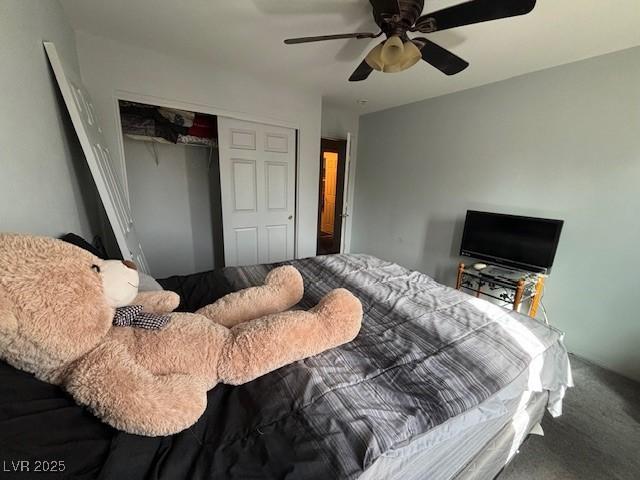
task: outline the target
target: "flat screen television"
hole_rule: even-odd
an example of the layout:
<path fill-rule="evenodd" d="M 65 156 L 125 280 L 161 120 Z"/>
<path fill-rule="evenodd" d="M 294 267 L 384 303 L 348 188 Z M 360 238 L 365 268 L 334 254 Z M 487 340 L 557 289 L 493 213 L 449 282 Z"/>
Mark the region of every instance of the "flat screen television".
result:
<path fill-rule="evenodd" d="M 467 256 L 494 263 L 536 272 L 548 272 L 553 264 L 564 220 L 558 220 L 519 216 L 469 210 L 467 211 L 460 251 L 461 256 Z"/>

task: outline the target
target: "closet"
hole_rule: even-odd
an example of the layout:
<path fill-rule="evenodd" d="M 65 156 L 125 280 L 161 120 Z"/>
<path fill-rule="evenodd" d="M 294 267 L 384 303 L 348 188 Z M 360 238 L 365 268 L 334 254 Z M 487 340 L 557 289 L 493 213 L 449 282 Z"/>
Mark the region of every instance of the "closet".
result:
<path fill-rule="evenodd" d="M 216 116 L 120 100 L 119 105 L 129 198 L 136 227 L 152 275 L 159 277 L 209 270 L 224 265 L 217 125 Z"/>
<path fill-rule="evenodd" d="M 225 266 L 272 263 L 295 258 L 296 131 L 290 128 L 127 101 L 119 100 L 119 108 L 128 190 L 135 227 L 152 275 L 157 277 L 198 272 Z"/>

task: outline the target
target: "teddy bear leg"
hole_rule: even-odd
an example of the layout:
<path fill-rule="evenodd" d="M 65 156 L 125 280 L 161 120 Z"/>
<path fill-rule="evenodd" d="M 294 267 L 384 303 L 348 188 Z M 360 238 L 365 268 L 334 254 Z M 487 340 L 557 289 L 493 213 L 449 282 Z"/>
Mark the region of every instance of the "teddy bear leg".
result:
<path fill-rule="evenodd" d="M 353 340 L 359 331 L 362 318 L 362 307 L 360 301 L 345 289 L 336 289 L 327 294 L 316 307 L 308 311 L 290 311 L 274 314 L 235 326 L 231 330 L 231 335 L 223 349 L 219 362 L 218 373 L 221 382 L 234 385 L 242 384 L 287 364 L 319 353 L 323 351 Z"/>
<path fill-rule="evenodd" d="M 266 277 L 264 285 L 245 289 L 231 293 L 221 298 L 214 303 L 200 309 L 196 313 L 204 316 L 217 323 L 230 328 L 243 322 L 287 310 L 298 303 L 302 298 L 304 289 L 301 274 L 292 266 L 283 266 L 273 269 Z"/>
<path fill-rule="evenodd" d="M 156 436 L 173 434 L 191 426 L 202 414 L 206 406 L 206 387 L 196 378 L 179 374 L 156 376 L 136 363 L 127 351 L 126 347 L 115 342 L 109 342 L 102 345 L 81 360 L 67 377 L 63 383 L 67 390 L 80 404 L 85 405 L 107 424 L 130 433 L 148 436 Z"/>

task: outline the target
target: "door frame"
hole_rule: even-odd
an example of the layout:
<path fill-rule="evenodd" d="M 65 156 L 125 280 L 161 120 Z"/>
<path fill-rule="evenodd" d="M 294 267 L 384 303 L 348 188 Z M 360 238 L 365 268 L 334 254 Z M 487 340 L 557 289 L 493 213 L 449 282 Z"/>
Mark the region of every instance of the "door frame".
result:
<path fill-rule="evenodd" d="M 299 166 L 300 152 L 300 144 L 299 140 L 300 130 L 299 124 L 285 121 L 274 118 L 237 112 L 209 105 L 183 101 L 157 96 L 143 94 L 124 90 L 115 89 L 112 96 L 116 124 L 118 148 L 120 155 L 120 161 L 126 200 L 131 208 L 124 150 L 124 140 L 121 121 L 119 104 L 119 100 L 155 105 L 166 108 L 178 109 L 216 116 L 225 116 L 233 119 L 283 127 L 295 130 L 295 153 L 294 218 L 294 258 L 298 258 L 299 234 L 299 198 L 300 170 Z"/>
<path fill-rule="evenodd" d="M 344 231 L 343 227 L 344 221 L 345 180 L 348 166 L 348 159 L 347 157 L 349 145 L 348 139 L 338 139 L 322 137 L 319 160 L 318 201 L 316 252 L 317 254 L 320 242 L 321 228 L 321 218 L 323 195 L 322 183 L 323 177 L 324 152 L 332 152 L 338 155 L 336 186 L 336 197 L 334 225 L 334 246 L 336 245 L 335 241 L 336 233 L 338 231 L 339 240 L 337 245 L 338 249 L 338 253 L 342 253 L 344 244 Z"/>

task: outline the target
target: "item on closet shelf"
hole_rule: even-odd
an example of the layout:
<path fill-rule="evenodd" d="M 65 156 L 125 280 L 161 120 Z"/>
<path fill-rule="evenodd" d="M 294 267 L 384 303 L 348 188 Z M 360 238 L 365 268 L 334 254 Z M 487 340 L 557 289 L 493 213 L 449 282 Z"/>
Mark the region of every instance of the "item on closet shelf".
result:
<path fill-rule="evenodd" d="M 174 109 L 166 108 L 158 108 L 158 112 L 166 119 L 170 122 L 174 124 L 179 126 L 188 128 L 192 126 L 194 121 L 195 113 L 191 112 Z"/>
<path fill-rule="evenodd" d="M 158 107 L 133 102 L 121 101 L 119 102 L 122 130 L 124 134 L 145 136 L 146 137 L 160 137 L 174 144 L 177 142 L 179 135 L 187 134 L 189 127 L 175 123 L 171 121 L 161 113 Z"/>
<path fill-rule="evenodd" d="M 156 136 L 155 121 L 155 112 L 153 107 L 130 102 L 120 101 L 119 106 L 120 106 L 121 126 L 124 133 L 127 134 L 138 135 L 150 137 Z"/>
<path fill-rule="evenodd" d="M 199 145 L 212 147 L 215 146 L 215 141 L 211 138 L 207 138 L 190 135 L 179 135 L 177 143 L 182 144 Z"/>
<path fill-rule="evenodd" d="M 15 367 L 34 374 L 37 378 L 64 387 L 79 404 L 86 406 L 107 424 L 130 433 L 152 436 L 173 434 L 194 424 L 206 408 L 206 392 L 218 383 L 242 384 L 284 365 L 350 341 L 359 333 L 362 317 L 362 306 L 357 298 L 345 289 L 332 290 L 310 311 L 286 311 L 302 299 L 303 281 L 298 271 L 290 266 L 276 268 L 267 275 L 264 285 L 232 293 L 194 313 L 170 313 L 166 328 L 150 330 L 112 326 L 115 308 L 130 299 L 137 303 L 144 294 L 156 295 L 163 292 L 145 292 L 135 296 L 136 288 L 109 284 L 117 280 L 137 285 L 132 274 L 80 248 L 56 239 L 0 233 L 0 357 Z"/>
<path fill-rule="evenodd" d="M 187 135 L 204 138 L 215 138 L 217 135 L 217 124 L 214 117 L 207 115 L 196 113 L 193 121 L 193 125 L 188 129 Z"/>
<path fill-rule="evenodd" d="M 482 270 L 486 268 L 487 268 L 487 264 L 483 263 L 475 263 L 473 266 L 474 269 L 480 271 L 478 270 Z"/>
<path fill-rule="evenodd" d="M 123 133 L 134 140 L 153 141 L 160 143 L 216 146 L 213 140 L 217 135 L 217 122 L 214 116 L 174 109 L 120 100 L 119 104 L 122 129 Z"/>

